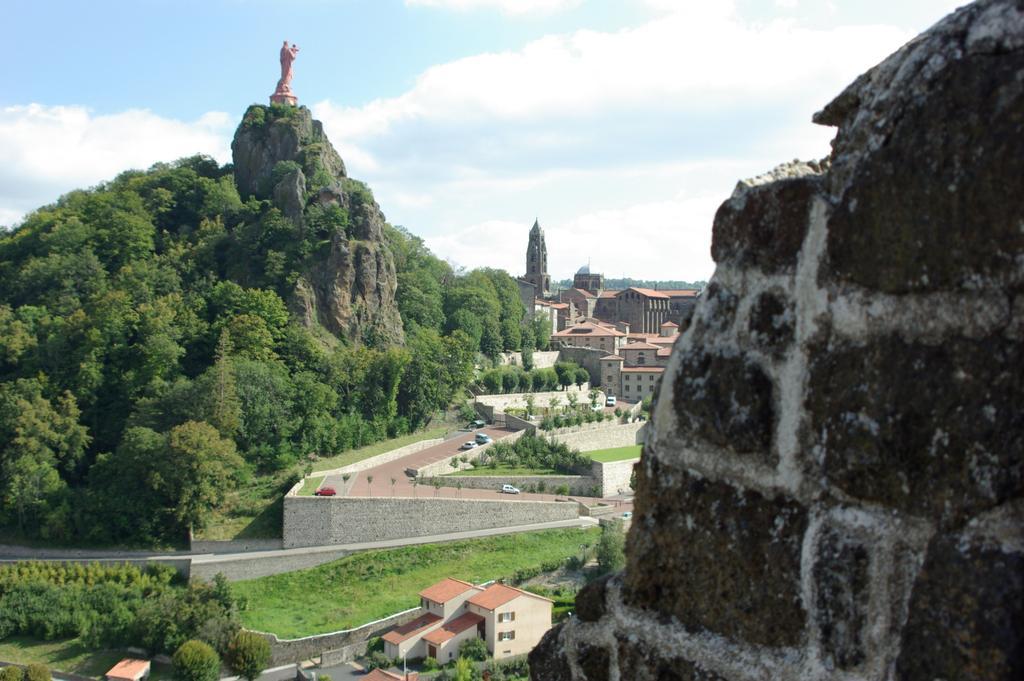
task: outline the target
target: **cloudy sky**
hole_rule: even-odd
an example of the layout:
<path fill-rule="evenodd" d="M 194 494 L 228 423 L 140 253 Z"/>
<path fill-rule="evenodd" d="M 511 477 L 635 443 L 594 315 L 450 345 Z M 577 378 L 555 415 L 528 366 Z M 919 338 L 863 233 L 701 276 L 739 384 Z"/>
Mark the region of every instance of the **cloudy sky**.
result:
<path fill-rule="evenodd" d="M 72 0 L 17 0 L 6 8 L 2 32 L 7 60 L 0 77 L 0 225 L 14 226 L 26 213 L 71 189 L 96 184 L 122 171 L 201 152 L 228 163 L 233 130 L 249 102 L 266 102 L 279 75 L 277 51 L 285 38 L 301 46 L 292 88 L 321 120 L 352 175 L 369 183 L 389 220 L 425 238 L 435 253 L 465 267 L 496 266 L 521 274 L 528 229 L 538 217 L 547 235 L 550 271 L 559 280 L 587 261 L 608 276 L 696 280 L 711 276 L 710 225 L 715 210 L 739 178 L 756 175 L 787 159 L 824 157 L 834 131 L 810 124 L 810 116 L 862 72 L 962 3 L 946 0 L 526 0 Z"/>

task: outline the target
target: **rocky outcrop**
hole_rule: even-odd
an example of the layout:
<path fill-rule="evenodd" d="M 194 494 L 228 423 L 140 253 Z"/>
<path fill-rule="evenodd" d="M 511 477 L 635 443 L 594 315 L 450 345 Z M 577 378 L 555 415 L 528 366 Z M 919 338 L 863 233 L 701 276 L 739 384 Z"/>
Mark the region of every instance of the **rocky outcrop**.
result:
<path fill-rule="evenodd" d="M 356 343 L 387 345 L 403 342 L 402 324 L 395 301 L 397 279 L 393 257 L 384 242 L 384 215 L 364 184 L 347 178 L 344 163 L 327 138 L 319 121 L 314 120 L 306 107 L 253 105 L 248 109 L 232 143 L 235 177 L 241 196 L 269 200 L 302 231 L 310 211 L 334 209 L 343 217 L 338 221 L 346 227 L 329 234 L 329 248 L 321 248 L 304 264 L 288 306 L 308 327 L 321 326 L 333 334 Z"/>
<path fill-rule="evenodd" d="M 251 105 L 247 110 L 232 142 L 232 152 L 236 184 L 243 199 L 251 195 L 260 198 L 269 198 L 275 189 L 271 179 L 278 162 L 296 162 L 308 180 L 318 175 L 322 182 L 318 187 L 347 176 L 344 163 L 324 133 L 321 122 L 313 119 L 310 110 L 305 107 Z"/>
<path fill-rule="evenodd" d="M 626 572 L 579 594 L 577 618 L 552 631 L 531 656 L 533 679 L 900 679 L 1024 679 L 1024 394 L 1024 50 L 1024 2 L 983 0 L 957 11 L 860 78 L 814 118 L 838 129 L 831 157 L 823 163 L 789 164 L 740 185 L 716 214 L 712 250 L 718 266 L 664 375 L 641 462 Z"/>

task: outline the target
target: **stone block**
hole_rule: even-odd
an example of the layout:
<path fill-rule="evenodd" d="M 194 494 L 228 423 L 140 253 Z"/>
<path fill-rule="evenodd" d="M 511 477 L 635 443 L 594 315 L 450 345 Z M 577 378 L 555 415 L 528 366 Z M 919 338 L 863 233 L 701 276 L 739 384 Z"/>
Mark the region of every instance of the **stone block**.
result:
<path fill-rule="evenodd" d="M 802 640 L 806 616 L 800 597 L 801 545 L 808 521 L 806 509 L 796 501 L 780 496 L 772 497 L 701 478 L 692 473 L 652 459 L 638 469 L 638 488 L 633 526 L 628 539 L 624 597 L 628 604 L 668 618 L 675 617 L 690 632 L 707 630 L 738 641 L 767 646 L 795 646 Z"/>
<path fill-rule="evenodd" d="M 816 612 L 822 655 L 827 667 L 849 669 L 859 664 L 865 659 L 864 628 L 867 619 L 869 595 L 869 556 L 866 548 L 855 540 L 833 528 L 826 528 L 820 538 L 816 553 L 813 575 L 817 589 Z"/>
<path fill-rule="evenodd" d="M 610 655 L 608 650 L 600 646 L 585 644 L 577 646 L 577 662 L 584 674 L 586 681 L 608 681 L 610 669 Z"/>
<path fill-rule="evenodd" d="M 848 186 L 829 220 L 827 252 L 831 272 L 845 280 L 890 293 L 976 288 L 987 283 L 997 285 L 1020 284 L 1024 277 L 1019 255 L 1024 251 L 1024 193 L 1019 190 L 1024 173 L 1024 50 L 1006 53 L 966 55 L 941 66 L 928 86 L 927 96 L 902 98 L 900 111 L 879 119 L 884 142 L 869 150 L 848 170 Z"/>
<path fill-rule="evenodd" d="M 563 635 L 564 623 L 549 630 L 533 650 L 528 654 L 531 681 L 566 681 L 573 678 L 564 646 Z"/>
<path fill-rule="evenodd" d="M 811 422 L 806 449 L 820 451 L 827 480 L 850 495 L 942 521 L 952 521 L 1024 493 L 1024 411 L 1019 407 L 1024 401 L 1024 349 L 1020 344 L 998 338 L 982 340 L 953 339 L 940 346 L 907 343 L 895 335 L 876 339 L 863 346 L 842 342 L 811 348 L 806 406 Z"/>
<path fill-rule="evenodd" d="M 1014 552 L 981 543 L 965 542 L 960 537 L 943 534 L 932 539 L 925 563 L 913 590 L 909 617 L 902 636 L 901 653 L 896 666 L 896 678 L 902 681 L 919 681 L 971 679 L 1007 680 L 1024 678 L 1024 553 L 1019 544 Z"/>
<path fill-rule="evenodd" d="M 691 347 L 682 352 L 679 371 L 673 385 L 673 394 L 679 434 L 695 443 L 706 442 L 767 463 L 773 463 L 775 459 L 771 446 L 775 414 L 773 403 L 771 381 L 761 368 L 743 356 L 726 357 L 708 352 L 700 347 Z"/>
<path fill-rule="evenodd" d="M 575 601 L 575 612 L 580 621 L 595 622 L 602 618 L 606 612 L 607 587 L 612 575 L 607 575 L 589 583 L 578 592 Z"/>
<path fill-rule="evenodd" d="M 704 669 L 695 663 L 679 656 L 665 655 L 671 651 L 656 649 L 640 640 L 620 635 L 618 639 L 618 665 L 621 679 L 629 679 L 633 681 L 725 681 L 722 677 Z"/>
<path fill-rule="evenodd" d="M 751 307 L 748 323 L 748 329 L 751 340 L 755 346 L 776 358 L 780 358 L 791 346 L 794 338 L 795 316 L 792 304 L 781 293 L 765 292 L 757 296 Z"/>
<path fill-rule="evenodd" d="M 784 179 L 748 188 L 721 205 L 714 218 L 712 248 L 712 258 L 719 264 L 725 263 L 741 267 L 756 266 L 769 273 L 777 273 L 794 267 L 807 230 L 809 210 L 814 198 L 822 193 L 822 178 L 816 174 Z"/>

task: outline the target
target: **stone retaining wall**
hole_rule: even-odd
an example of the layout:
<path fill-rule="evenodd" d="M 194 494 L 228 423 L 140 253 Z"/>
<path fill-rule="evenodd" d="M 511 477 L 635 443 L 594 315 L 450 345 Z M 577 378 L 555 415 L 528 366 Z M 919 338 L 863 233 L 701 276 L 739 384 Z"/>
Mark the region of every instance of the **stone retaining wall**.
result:
<path fill-rule="evenodd" d="M 712 249 L 717 268 L 665 370 L 637 478 L 638 488 L 624 574 L 591 583 L 577 595 L 575 617 L 549 632 L 529 658 L 534 681 L 632 679 L 831 681 L 1006 680 L 1024 678 L 1024 214 L 1024 5 L 1018 0 L 980 0 L 961 8 L 860 78 L 815 116 L 816 122 L 839 127 L 829 160 L 788 164 L 738 185 L 714 219 Z"/>
<path fill-rule="evenodd" d="M 274 550 L 282 548 L 282 541 L 279 537 L 270 539 L 250 539 L 228 540 L 192 540 L 189 547 L 193 553 L 233 553 Z"/>
<path fill-rule="evenodd" d="M 299 662 L 320 656 L 325 651 L 331 651 L 358 644 L 365 644 L 368 639 L 382 634 L 394 627 L 410 621 L 419 613 L 420 608 L 413 608 L 350 630 L 344 630 L 296 639 L 279 639 L 275 634 L 263 632 L 254 632 L 268 640 L 271 648 L 271 658 L 270 667 Z"/>
<path fill-rule="evenodd" d="M 629 483 L 635 464 L 639 462 L 639 458 L 626 460 L 613 462 L 592 462 L 592 475 L 602 491 L 601 496 L 608 497 L 631 493 Z"/>
<path fill-rule="evenodd" d="M 642 444 L 642 430 L 646 423 L 637 421 L 632 423 L 624 424 L 613 423 L 609 424 L 584 424 L 598 427 L 586 428 L 582 427 L 574 432 L 551 432 L 557 434 L 546 434 L 551 440 L 562 443 L 573 449 L 583 452 L 620 447 L 638 444 Z"/>
<path fill-rule="evenodd" d="M 481 529 L 514 526 L 573 519 L 578 516 L 577 504 L 558 502 L 479 500 L 443 498 L 347 498 L 343 497 L 323 498 L 290 496 L 284 499 L 284 535 L 286 548 L 367 542 L 459 532 Z"/>

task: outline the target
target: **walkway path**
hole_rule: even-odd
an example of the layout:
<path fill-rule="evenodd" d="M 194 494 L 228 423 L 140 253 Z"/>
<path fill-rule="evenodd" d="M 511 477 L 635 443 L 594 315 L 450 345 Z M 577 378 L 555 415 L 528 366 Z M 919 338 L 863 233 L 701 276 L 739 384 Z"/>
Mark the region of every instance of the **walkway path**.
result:
<path fill-rule="evenodd" d="M 499 499 L 503 501 L 554 501 L 556 494 L 524 493 L 516 495 L 500 493 L 500 484 L 496 482 L 494 490 L 464 488 L 460 490 L 456 486 L 457 478 L 451 478 L 451 483 L 436 490 L 430 486 L 422 484 L 414 486 L 411 477 L 406 474 L 406 470 L 420 468 L 426 465 L 447 459 L 456 454 L 463 454 L 472 459 L 487 451 L 492 445 L 466 450 L 459 449 L 464 443 L 473 439 L 477 433 L 486 433 L 496 442 L 516 432 L 506 428 L 489 427 L 476 431 L 468 432 L 397 460 L 389 462 L 352 474 L 351 485 L 347 496 L 358 497 L 425 497 L 487 499 Z M 340 490 L 344 488 L 344 478 L 338 474 L 331 474 L 326 477 L 322 484 Z M 595 502 L 599 499 L 572 495 L 573 498 L 587 503 Z M 368 483 L 369 476 L 373 477 L 372 484 Z M 448 468 L 445 473 L 455 472 Z"/>

